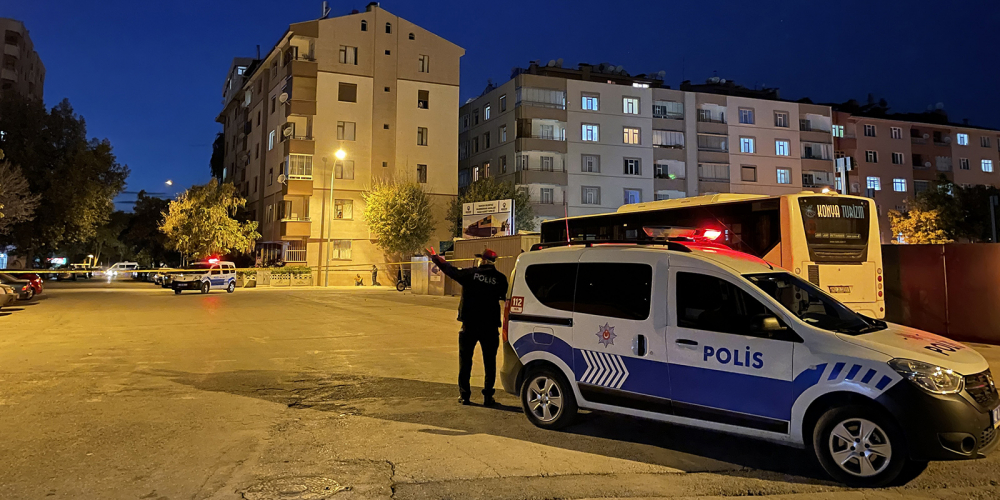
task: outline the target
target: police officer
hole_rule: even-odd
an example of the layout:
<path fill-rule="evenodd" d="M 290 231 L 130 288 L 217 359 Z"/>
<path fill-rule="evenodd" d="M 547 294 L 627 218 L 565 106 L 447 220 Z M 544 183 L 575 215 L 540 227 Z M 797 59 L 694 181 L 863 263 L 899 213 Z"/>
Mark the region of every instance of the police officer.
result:
<path fill-rule="evenodd" d="M 499 344 L 499 333 L 498 328 L 501 324 L 500 301 L 505 300 L 508 284 L 506 276 L 495 268 L 497 254 L 493 250 L 487 249 L 475 256 L 480 259 L 478 266 L 468 269 L 458 269 L 449 264 L 430 247 L 427 251 L 434 263 L 446 274 L 462 286 L 462 294 L 459 306 L 458 319 L 463 324 L 459 334 L 459 379 L 460 403 L 467 406 L 471 395 L 470 380 L 473 356 L 476 344 L 480 343 L 485 371 L 485 382 L 483 391 L 485 407 L 496 404 L 493 397 L 496 372 L 496 357 Z"/>

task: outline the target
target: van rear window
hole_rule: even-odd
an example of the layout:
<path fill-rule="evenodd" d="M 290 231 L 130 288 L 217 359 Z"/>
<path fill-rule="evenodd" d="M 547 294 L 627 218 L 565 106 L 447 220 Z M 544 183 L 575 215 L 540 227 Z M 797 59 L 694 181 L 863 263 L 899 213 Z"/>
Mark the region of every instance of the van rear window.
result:
<path fill-rule="evenodd" d="M 525 271 L 525 282 L 536 299 L 544 305 L 551 308 L 567 311 L 573 311 L 574 291 L 577 263 L 559 263 L 557 264 L 537 264 L 529 265 Z"/>
<path fill-rule="evenodd" d="M 578 271 L 575 303 L 575 311 L 579 313 L 633 320 L 644 320 L 649 317 L 652 280 L 652 267 L 647 264 L 625 263 L 581 263 Z"/>

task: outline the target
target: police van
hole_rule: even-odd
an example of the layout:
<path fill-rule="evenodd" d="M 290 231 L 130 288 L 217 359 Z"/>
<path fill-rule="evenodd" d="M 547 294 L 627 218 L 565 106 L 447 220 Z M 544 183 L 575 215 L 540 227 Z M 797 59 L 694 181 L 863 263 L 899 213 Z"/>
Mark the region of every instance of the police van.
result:
<path fill-rule="evenodd" d="M 930 460 L 974 459 L 995 448 L 1000 416 L 1000 402 L 986 359 L 969 347 L 936 335 L 859 315 L 810 283 L 759 259 L 714 243 L 670 241 L 652 245 L 618 244 L 578 244 L 536 248 L 518 257 L 511 282 L 503 328 L 504 359 L 500 377 L 505 390 L 520 397 L 526 417 L 538 427 L 554 429 L 569 425 L 579 409 L 611 412 L 762 439 L 813 450 L 821 465 L 834 478 L 849 485 L 874 487 L 904 481 L 919 474 Z"/>
<path fill-rule="evenodd" d="M 236 288 L 236 274 L 234 262 L 217 261 L 213 259 L 208 262 L 193 264 L 191 268 L 172 275 L 170 285 L 175 294 L 180 294 L 184 290 L 199 290 L 203 293 L 208 293 L 213 289 L 224 289 L 229 293 L 233 293 Z"/>

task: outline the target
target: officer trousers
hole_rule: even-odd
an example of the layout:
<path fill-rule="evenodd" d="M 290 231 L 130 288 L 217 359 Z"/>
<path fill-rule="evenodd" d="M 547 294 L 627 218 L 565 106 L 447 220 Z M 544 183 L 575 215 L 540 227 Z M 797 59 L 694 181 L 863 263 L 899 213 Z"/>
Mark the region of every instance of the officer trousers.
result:
<path fill-rule="evenodd" d="M 467 399 L 471 396 L 470 380 L 474 353 L 476 344 L 479 343 L 482 352 L 485 375 L 484 387 L 482 394 L 489 397 L 493 395 L 496 375 L 496 357 L 499 346 L 499 332 L 497 327 L 469 326 L 464 325 L 459 333 L 459 372 L 458 383 L 461 397 Z"/>

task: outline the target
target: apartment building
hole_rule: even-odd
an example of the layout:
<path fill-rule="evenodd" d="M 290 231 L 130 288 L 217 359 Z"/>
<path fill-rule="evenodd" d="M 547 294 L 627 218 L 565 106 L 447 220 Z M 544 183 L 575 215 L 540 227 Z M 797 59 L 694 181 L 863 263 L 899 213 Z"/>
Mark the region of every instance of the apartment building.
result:
<path fill-rule="evenodd" d="M 45 69 L 39 56 L 35 50 L 28 31 L 22 22 L 14 19 L 0 17 L 0 33 L 3 33 L 3 57 L 0 69 L 0 95 L 11 92 L 39 100 L 43 99 L 43 91 L 45 75 Z"/>
<path fill-rule="evenodd" d="M 698 86 L 683 82 L 680 91 L 664 86 L 661 75 L 630 75 L 618 66 L 581 64 L 575 69 L 561 67 L 561 62 L 553 61 L 543 66 L 536 63 L 515 70 L 510 81 L 498 86 L 490 84 L 482 94 L 461 107 L 459 118 L 459 188 L 463 188 L 484 177 L 494 177 L 528 191 L 537 217 L 541 220 L 614 211 L 623 204 L 722 192 L 780 194 L 834 186 L 831 107 L 782 101 L 774 89 L 753 90 L 716 78 Z"/>
<path fill-rule="evenodd" d="M 457 164 L 459 60 L 464 53 L 462 48 L 372 3 L 362 12 L 293 24 L 269 52 L 256 60 L 235 60 L 230 70 L 224 92 L 224 108 L 217 120 L 224 125 L 226 182 L 233 182 L 248 199 L 248 214 L 260 223 L 261 238 L 256 251 L 263 261 L 279 258 L 286 262 L 320 266 L 384 262 L 384 256 L 374 246 L 363 218 L 363 191 L 375 179 L 405 178 L 423 183 L 432 200 L 437 229 L 430 243 L 451 239 L 445 216 L 449 202 L 457 195 Z M 330 273 L 330 284 L 352 284 L 354 273 Z M 231 85 L 239 91 L 227 97 Z"/>
<path fill-rule="evenodd" d="M 849 157 L 853 168 L 849 173 L 849 193 L 873 198 L 878 208 L 882 243 L 887 243 L 895 239 L 889 226 L 888 210 L 902 210 L 918 194 L 931 188 L 942 176 L 959 185 L 983 185 L 1000 186 L 1000 179 L 995 171 L 1000 163 L 1000 131 L 947 123 L 947 117 L 940 112 L 878 116 L 867 116 L 841 111 L 834 111 L 834 144 L 836 157 Z"/>

